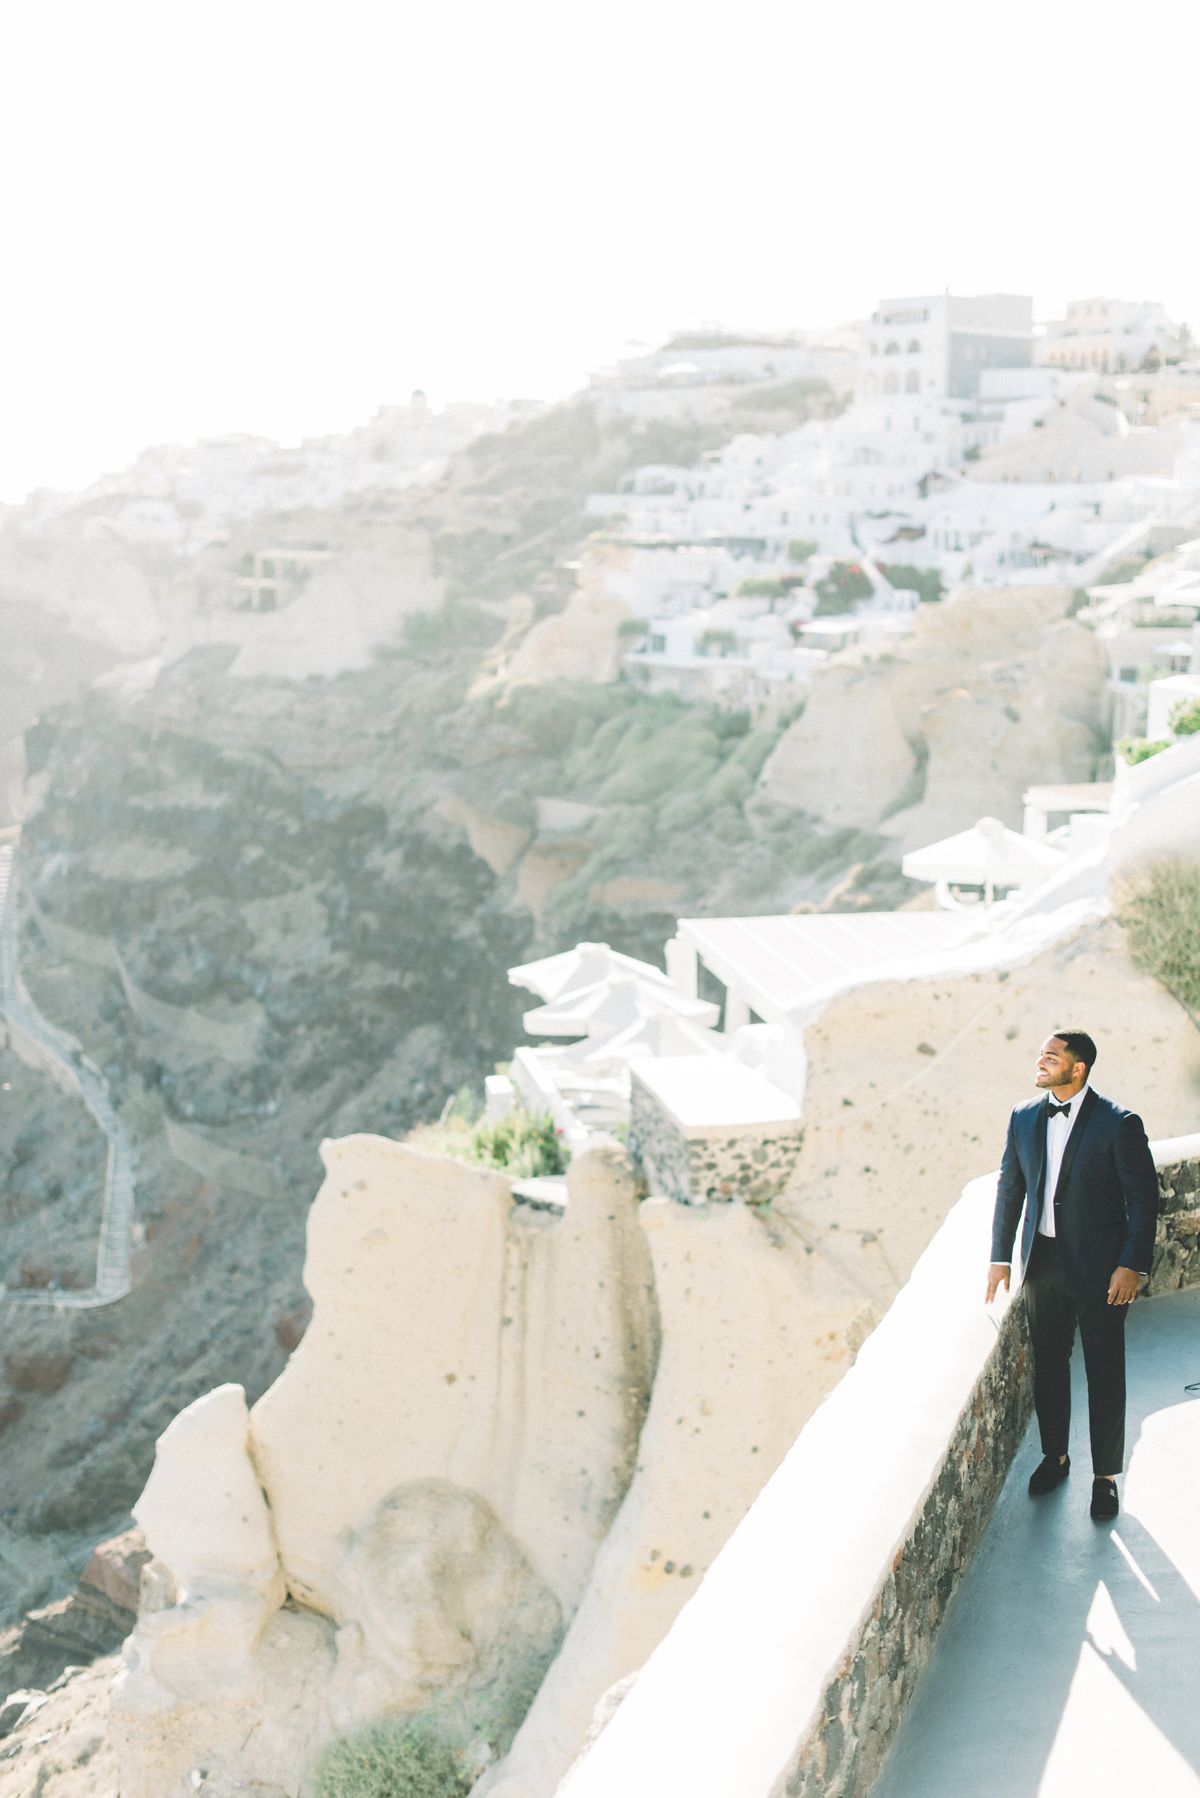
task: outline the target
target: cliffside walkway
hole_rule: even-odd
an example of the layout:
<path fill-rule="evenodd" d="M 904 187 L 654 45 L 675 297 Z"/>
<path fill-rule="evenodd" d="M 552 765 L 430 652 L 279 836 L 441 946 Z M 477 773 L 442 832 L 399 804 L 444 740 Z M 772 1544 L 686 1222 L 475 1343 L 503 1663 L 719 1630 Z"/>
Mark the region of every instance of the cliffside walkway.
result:
<path fill-rule="evenodd" d="M 1200 1287 L 1136 1303 L 1128 1321 L 1129 1401 L 1127 1475 L 1120 1480 L 1122 1512 L 1112 1526 L 1093 1524 L 1088 1513 L 1091 1484 L 1081 1353 L 1075 1352 L 1072 1474 L 1056 1492 L 1035 1501 L 1026 1495 L 1028 1475 L 1041 1457 L 1035 1426 L 1025 1436 L 973 1564 L 962 1582 L 872 1798 L 957 1798 L 969 1791 L 992 1798 L 1062 1798 L 1153 1793 L 1159 1798 L 1195 1798 L 1200 1792 L 1200 1398 L 1184 1387 L 1200 1379 Z"/>
<path fill-rule="evenodd" d="M 130 1134 L 114 1110 L 104 1076 L 74 1040 L 48 1022 L 36 1008 L 20 977 L 17 953 L 16 907 L 14 895 L 15 841 L 0 839 L 0 1010 L 17 1053 L 32 1064 L 44 1068 L 63 1089 L 78 1094 L 107 1141 L 107 1158 L 94 1285 L 81 1291 L 0 1288 L 0 1313 L 15 1305 L 37 1305 L 65 1309 L 93 1308 L 113 1303 L 130 1292 L 134 1197 L 135 1152 Z"/>

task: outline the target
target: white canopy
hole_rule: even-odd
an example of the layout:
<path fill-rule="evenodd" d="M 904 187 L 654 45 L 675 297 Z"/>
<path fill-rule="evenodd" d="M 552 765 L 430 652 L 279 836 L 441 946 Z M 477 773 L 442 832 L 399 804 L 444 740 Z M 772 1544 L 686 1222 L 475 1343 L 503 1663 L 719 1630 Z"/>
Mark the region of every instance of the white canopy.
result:
<path fill-rule="evenodd" d="M 973 828 L 904 855 L 901 865 L 903 873 L 914 880 L 1006 888 L 1037 885 L 1065 864 L 1066 854 L 1052 846 L 1014 832 L 994 818 L 982 818 Z"/>
<path fill-rule="evenodd" d="M 510 984 L 529 989 L 546 1001 L 554 1001 L 567 994 L 630 975 L 653 984 L 670 985 L 666 975 L 654 965 L 613 950 L 608 944 L 584 942 L 567 951 L 533 962 L 508 969 Z"/>
<path fill-rule="evenodd" d="M 653 1015 L 642 1015 L 632 1022 L 546 1053 L 546 1063 L 556 1079 L 565 1068 L 600 1072 L 622 1068 L 632 1061 L 667 1055 L 692 1055 L 705 1052 L 720 1053 L 728 1042 L 710 1029 L 672 1012 L 660 1012 Z"/>
<path fill-rule="evenodd" d="M 702 1025 L 715 1025 L 719 1020 L 719 1007 L 712 1003 L 690 998 L 676 990 L 663 976 L 651 982 L 628 974 L 563 994 L 553 1002 L 536 1008 L 524 1015 L 523 1024 L 529 1035 L 574 1037 L 611 1034 L 630 1027 L 657 1014 L 669 1012 Z"/>

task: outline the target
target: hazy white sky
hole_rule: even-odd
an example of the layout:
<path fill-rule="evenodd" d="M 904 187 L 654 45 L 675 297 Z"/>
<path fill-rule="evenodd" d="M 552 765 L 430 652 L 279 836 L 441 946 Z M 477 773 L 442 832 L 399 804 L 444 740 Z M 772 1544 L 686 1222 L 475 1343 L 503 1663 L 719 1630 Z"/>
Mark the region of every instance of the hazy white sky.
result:
<path fill-rule="evenodd" d="M 1041 316 L 1088 292 L 1159 298 L 1200 331 L 1195 118 L 1200 12 L 1193 0 L 910 0 L 419 0 L 43 0 L 7 10 L 0 84 L 4 270 L 0 291 L 0 499 L 18 499 L 33 484 L 76 485 L 126 462 L 144 445 L 243 429 L 293 439 L 351 425 L 420 384 L 433 399 L 564 392 L 623 345 L 705 320 L 778 327 L 859 316 L 884 292 L 1030 291 Z"/>

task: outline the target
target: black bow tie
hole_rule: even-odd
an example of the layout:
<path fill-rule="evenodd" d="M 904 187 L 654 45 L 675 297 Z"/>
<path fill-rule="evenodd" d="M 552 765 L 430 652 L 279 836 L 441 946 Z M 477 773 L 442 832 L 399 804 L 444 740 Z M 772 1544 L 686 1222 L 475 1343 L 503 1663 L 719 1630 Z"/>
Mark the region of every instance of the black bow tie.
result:
<path fill-rule="evenodd" d="M 1061 1105 L 1056 1105 L 1052 1102 L 1049 1103 L 1048 1112 L 1049 1117 L 1053 1118 L 1057 1116 L 1068 1116 L 1071 1109 L 1071 1103 L 1069 1101 Z"/>

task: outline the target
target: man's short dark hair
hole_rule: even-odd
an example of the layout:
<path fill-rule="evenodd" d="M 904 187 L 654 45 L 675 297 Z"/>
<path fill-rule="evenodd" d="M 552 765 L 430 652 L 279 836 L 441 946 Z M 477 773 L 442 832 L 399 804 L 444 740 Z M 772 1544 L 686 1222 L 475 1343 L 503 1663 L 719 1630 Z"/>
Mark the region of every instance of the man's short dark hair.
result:
<path fill-rule="evenodd" d="M 1065 1029 L 1052 1030 L 1051 1035 L 1064 1042 L 1073 1059 L 1084 1062 L 1089 1074 L 1097 1057 L 1097 1047 L 1091 1036 L 1087 1032 Z"/>

